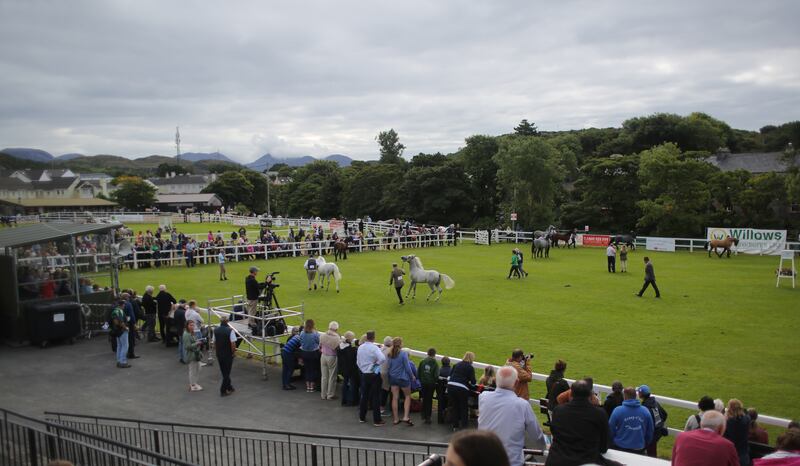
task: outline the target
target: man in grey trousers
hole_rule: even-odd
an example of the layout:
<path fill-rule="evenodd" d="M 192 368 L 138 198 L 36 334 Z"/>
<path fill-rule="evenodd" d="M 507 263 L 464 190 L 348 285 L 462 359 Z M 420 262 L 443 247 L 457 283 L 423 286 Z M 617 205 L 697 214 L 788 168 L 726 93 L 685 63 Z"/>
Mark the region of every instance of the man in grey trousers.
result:
<path fill-rule="evenodd" d="M 660 298 L 660 292 L 656 284 L 656 281 L 654 273 L 654 269 L 649 257 L 644 257 L 645 267 L 645 277 L 643 287 L 637 295 L 638 297 L 642 297 L 643 293 L 644 293 L 648 286 L 652 285 L 653 288 L 656 294 L 655 298 Z"/>

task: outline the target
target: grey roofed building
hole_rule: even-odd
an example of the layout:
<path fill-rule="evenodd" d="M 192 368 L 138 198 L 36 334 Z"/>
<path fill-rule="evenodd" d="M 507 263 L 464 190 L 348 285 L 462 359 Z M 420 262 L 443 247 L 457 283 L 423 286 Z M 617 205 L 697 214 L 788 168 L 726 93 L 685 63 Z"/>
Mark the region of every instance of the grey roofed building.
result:
<path fill-rule="evenodd" d="M 49 181 L 33 181 L 29 184 L 33 189 L 42 190 L 65 189 L 70 187 L 78 178 L 76 177 L 57 177 Z"/>
<path fill-rule="evenodd" d="M 706 160 L 723 171 L 732 171 L 742 169 L 755 174 L 773 172 L 782 173 L 786 172 L 793 166 L 798 166 L 799 159 L 796 155 L 793 160 L 787 160 L 786 155 L 782 152 L 756 153 L 744 153 L 732 154 L 723 152 L 713 155 Z"/>
<path fill-rule="evenodd" d="M 149 180 L 155 185 L 158 186 L 168 185 L 191 184 L 196 184 L 207 183 L 206 177 L 202 175 L 176 175 L 176 176 L 164 178 L 154 178 Z"/>
<path fill-rule="evenodd" d="M 154 178 L 147 180 L 157 188 L 159 194 L 196 194 L 200 192 L 216 179 L 216 175 L 212 174 L 207 176 L 199 175 L 175 175 L 171 173 L 167 177 L 161 178 Z"/>

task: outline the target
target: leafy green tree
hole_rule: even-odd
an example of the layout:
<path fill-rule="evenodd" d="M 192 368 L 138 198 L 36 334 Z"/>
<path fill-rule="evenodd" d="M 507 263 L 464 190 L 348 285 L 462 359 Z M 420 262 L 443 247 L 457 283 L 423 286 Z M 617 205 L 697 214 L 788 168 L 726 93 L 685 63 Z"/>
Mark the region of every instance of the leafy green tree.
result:
<path fill-rule="evenodd" d="M 788 198 L 785 180 L 782 175 L 774 172 L 753 175 L 746 183 L 746 187 L 739 196 L 743 219 L 748 224 L 740 226 L 750 226 L 758 228 L 773 228 L 777 229 L 786 227 L 787 217 Z"/>
<path fill-rule="evenodd" d="M 640 153 L 639 180 L 643 199 L 638 202 L 642 215 L 637 224 L 642 231 L 653 235 L 668 236 L 701 235 L 707 220 L 706 215 L 711 196 L 707 182 L 709 178 L 717 169 L 705 161 L 682 157 L 678 146 L 673 143 L 666 143 Z"/>
<path fill-rule="evenodd" d="M 440 224 L 453 223 L 466 223 L 472 218 L 473 210 L 473 201 L 463 165 L 457 160 L 449 158 L 445 164 L 434 166 L 418 166 L 409 169 L 405 175 L 401 193 L 406 202 L 405 216 L 414 219 L 419 223 L 436 223 Z"/>
<path fill-rule="evenodd" d="M 747 183 L 751 176 L 749 172 L 745 170 L 737 170 L 728 172 L 718 171 L 714 173 L 709 177 L 708 184 L 711 196 L 711 211 L 709 217 L 709 223 L 715 225 L 726 227 L 730 227 L 743 226 L 744 218 L 743 220 L 740 204 L 741 193 L 745 190 Z"/>
<path fill-rule="evenodd" d="M 392 164 L 369 163 L 356 161 L 343 171 L 342 212 L 348 217 L 353 218 L 368 215 L 377 219 L 395 218 L 404 212 L 406 202 L 400 193 L 404 172 L 401 166 Z"/>
<path fill-rule="evenodd" d="M 157 166 L 157 175 L 160 177 L 166 177 L 169 173 L 174 173 L 178 175 L 191 174 L 193 171 L 191 166 L 174 164 L 165 162 Z"/>
<path fill-rule="evenodd" d="M 784 151 L 790 142 L 795 150 L 800 149 L 800 121 L 787 122 L 776 127 L 771 125 L 761 128 L 760 132 L 764 142 L 765 149 L 768 151 Z"/>
<path fill-rule="evenodd" d="M 534 136 L 538 135 L 538 131 L 536 126 L 528 121 L 527 119 L 523 119 L 518 126 L 514 127 L 515 134 L 521 136 Z"/>
<path fill-rule="evenodd" d="M 111 195 L 112 200 L 116 202 L 124 208 L 135 211 L 142 211 L 143 209 L 152 207 L 155 203 L 157 190 L 154 186 L 141 178 L 136 176 L 121 176 L 113 179 L 112 184 L 116 186 L 116 190 Z"/>
<path fill-rule="evenodd" d="M 471 197 L 475 200 L 474 219 L 483 226 L 493 225 L 498 203 L 497 182 L 497 175 L 498 167 L 493 158 L 499 149 L 499 144 L 496 138 L 483 135 L 475 135 L 466 139 L 466 146 L 460 151 L 459 156 L 462 160 L 470 188 Z"/>
<path fill-rule="evenodd" d="M 409 165 L 409 168 L 418 167 L 427 167 L 440 166 L 445 164 L 448 160 L 446 156 L 440 153 L 430 154 L 419 153 L 418 155 L 413 157 Z"/>
<path fill-rule="evenodd" d="M 527 226 L 539 228 L 554 221 L 555 217 L 555 200 L 564 176 L 564 170 L 560 163 L 561 155 L 551 144 L 542 138 L 530 137 L 526 138 L 505 138 L 501 140 L 499 150 L 493 158 L 498 167 L 497 175 L 500 188 L 503 192 L 507 210 L 518 211 L 520 224 Z"/>
<path fill-rule="evenodd" d="M 218 176 L 216 180 L 208 185 L 203 191 L 205 193 L 213 193 L 218 195 L 223 201 L 225 205 L 235 205 L 239 204 L 246 205 L 250 204 L 251 196 L 255 188 L 243 171 L 228 171 Z"/>
<path fill-rule="evenodd" d="M 310 164 L 298 168 L 293 175 L 293 181 L 287 186 L 288 208 L 288 214 L 296 216 L 306 216 L 310 215 L 328 218 L 341 215 L 342 171 L 335 162 L 318 160 Z"/>
<path fill-rule="evenodd" d="M 547 141 L 556 148 L 560 155 L 560 166 L 564 169 L 567 180 L 576 180 L 578 173 L 578 167 L 582 160 L 582 149 L 579 138 L 576 135 L 568 133 L 562 133 L 550 138 Z"/>
<path fill-rule="evenodd" d="M 380 147 L 380 163 L 392 163 L 399 164 L 403 162 L 402 156 L 405 146 L 399 142 L 399 137 L 397 133 L 393 128 L 389 130 L 380 132 L 376 137 L 376 140 Z"/>
<path fill-rule="evenodd" d="M 610 141 L 614 140 L 620 135 L 620 129 L 616 128 L 589 128 L 575 132 L 580 142 L 583 158 L 601 155 L 609 155 L 613 153 L 622 153 L 618 150 L 613 150 L 607 153 L 602 153 L 599 149 L 602 144 L 606 144 Z"/>
<path fill-rule="evenodd" d="M 618 155 L 607 158 L 591 158 L 581 167 L 580 176 L 575 183 L 574 191 L 578 196 L 578 200 L 565 206 L 561 223 L 562 227 L 578 227 L 589 225 L 592 230 L 613 233 L 627 232 L 635 230 L 639 214 L 637 203 L 640 199 L 640 191 L 638 174 L 639 168 L 639 155 L 622 156 Z"/>

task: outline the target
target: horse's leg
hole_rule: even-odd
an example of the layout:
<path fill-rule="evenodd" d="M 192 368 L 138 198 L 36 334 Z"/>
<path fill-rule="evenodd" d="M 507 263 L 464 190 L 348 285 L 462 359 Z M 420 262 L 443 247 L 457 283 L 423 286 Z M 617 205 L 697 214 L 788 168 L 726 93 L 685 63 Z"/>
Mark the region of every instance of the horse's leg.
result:
<path fill-rule="evenodd" d="M 427 295 L 426 300 L 427 301 L 429 301 L 430 297 L 434 294 L 436 289 L 434 284 L 428 283 L 430 289 L 430 293 Z"/>

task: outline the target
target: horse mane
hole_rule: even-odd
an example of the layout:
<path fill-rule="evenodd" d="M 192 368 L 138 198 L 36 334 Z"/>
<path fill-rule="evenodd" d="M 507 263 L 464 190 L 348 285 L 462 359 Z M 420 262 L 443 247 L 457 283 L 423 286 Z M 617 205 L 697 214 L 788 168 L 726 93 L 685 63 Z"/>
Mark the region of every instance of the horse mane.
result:
<path fill-rule="evenodd" d="M 420 259 L 416 256 L 414 256 L 413 260 L 416 265 L 421 269 L 424 269 L 424 267 L 423 267 Z"/>

